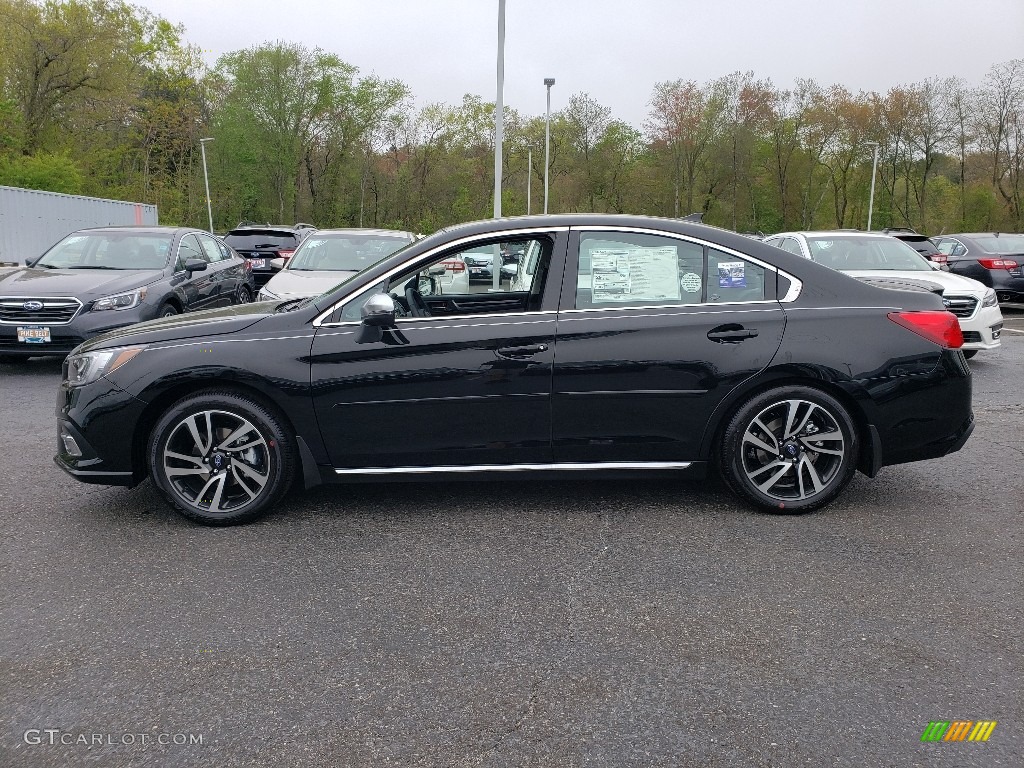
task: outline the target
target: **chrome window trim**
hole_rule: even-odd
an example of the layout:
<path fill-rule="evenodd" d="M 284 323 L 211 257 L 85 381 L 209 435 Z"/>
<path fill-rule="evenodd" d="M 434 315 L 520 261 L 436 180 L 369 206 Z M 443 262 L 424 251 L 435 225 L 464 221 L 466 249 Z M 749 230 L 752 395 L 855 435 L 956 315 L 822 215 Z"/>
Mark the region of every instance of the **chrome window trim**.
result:
<path fill-rule="evenodd" d="M 638 305 L 628 306 L 619 306 L 596 308 L 572 309 L 562 310 L 560 314 L 596 313 L 614 311 L 652 310 L 700 308 L 723 308 L 723 309 L 736 306 L 763 305 L 767 308 L 779 304 L 778 300 L 756 300 L 740 302 L 704 302 L 685 304 Z M 744 311 L 766 311 L 764 310 L 740 310 Z"/>
<path fill-rule="evenodd" d="M 356 300 L 381 282 L 386 281 L 415 263 L 425 263 L 439 253 L 473 242 L 499 240 L 507 236 L 517 237 L 558 232 L 568 232 L 570 227 L 564 226 L 533 226 L 526 228 L 505 229 L 465 236 L 435 247 L 423 253 L 411 262 L 407 261 L 397 266 L 358 291 L 342 299 L 313 319 L 312 326 L 318 328 L 322 326 L 332 327 L 343 323 L 327 323 L 326 318 L 349 303 Z"/>
<path fill-rule="evenodd" d="M 655 314 L 631 314 L 628 318 L 663 317 L 673 317 L 677 315 L 689 316 L 711 314 L 732 314 L 730 315 L 764 312 L 779 312 L 777 307 L 766 307 L 762 309 L 743 309 L 739 310 L 719 309 L 690 312 L 668 313 L 662 312 Z M 575 322 L 599 318 L 585 316 L 583 317 L 560 317 L 559 322 Z M 710 305 L 687 305 L 687 307 L 680 307 L 676 304 L 666 308 L 673 309 L 685 309 L 691 306 L 705 307 Z M 567 310 L 564 314 L 571 313 L 588 313 L 596 310 Z M 651 309 L 648 307 L 636 307 L 631 309 Z M 766 303 L 776 305 L 775 301 Z"/>
<path fill-rule="evenodd" d="M 38 301 L 44 304 L 44 309 L 48 302 L 64 302 L 66 303 L 54 308 L 60 308 L 77 305 L 77 308 L 68 320 L 60 322 L 48 322 L 40 321 L 36 323 L 29 321 L 14 321 L 0 320 L 0 324 L 19 326 L 34 324 L 50 326 L 61 326 L 70 324 L 82 311 L 85 304 L 74 296 L 56 296 L 46 297 L 24 296 L 0 296 L 0 303 L 16 302 L 19 307 L 30 301 Z"/>
<path fill-rule="evenodd" d="M 343 468 L 334 468 L 335 474 L 342 476 L 358 475 L 427 474 L 441 473 L 445 474 L 491 472 L 552 471 L 623 470 L 652 470 L 683 469 L 691 467 L 693 462 L 664 462 L 595 462 L 591 463 L 575 462 L 536 464 L 453 465 L 435 466 Z"/>
<path fill-rule="evenodd" d="M 574 231 L 587 232 L 620 232 L 653 235 L 689 242 L 721 251 L 758 265 L 765 269 L 781 275 L 790 281 L 790 288 L 783 298 L 774 300 L 758 300 L 750 302 L 730 302 L 734 304 L 757 303 L 791 303 L 799 297 L 803 282 L 791 274 L 775 266 L 756 257 L 730 247 L 689 235 L 661 230 L 647 228 L 618 225 L 603 226 L 595 224 L 571 227 Z M 672 306 L 694 306 L 707 304 L 710 302 L 700 302 L 693 305 L 669 305 Z"/>

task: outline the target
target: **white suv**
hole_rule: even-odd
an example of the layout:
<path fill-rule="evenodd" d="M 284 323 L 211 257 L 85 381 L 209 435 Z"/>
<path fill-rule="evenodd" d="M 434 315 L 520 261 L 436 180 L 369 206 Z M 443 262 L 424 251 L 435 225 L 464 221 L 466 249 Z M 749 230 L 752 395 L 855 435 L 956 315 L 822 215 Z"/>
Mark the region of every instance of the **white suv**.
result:
<path fill-rule="evenodd" d="M 931 262 L 906 243 L 885 234 L 854 231 L 804 231 L 781 233 L 766 238 L 764 242 L 820 263 L 858 278 L 892 278 L 923 281 L 941 286 L 943 300 L 948 310 L 957 316 L 964 338 L 963 348 L 965 356 L 972 357 L 979 351 L 999 347 L 1003 320 L 995 292 L 978 281 L 942 270 L 938 264 Z"/>

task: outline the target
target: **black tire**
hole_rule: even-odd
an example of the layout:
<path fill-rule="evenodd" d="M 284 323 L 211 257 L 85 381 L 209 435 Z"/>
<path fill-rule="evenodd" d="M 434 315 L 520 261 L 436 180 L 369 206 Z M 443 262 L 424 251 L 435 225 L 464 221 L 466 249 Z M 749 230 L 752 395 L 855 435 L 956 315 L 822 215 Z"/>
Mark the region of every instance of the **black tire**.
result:
<path fill-rule="evenodd" d="M 176 306 L 168 302 L 163 303 L 158 310 L 158 317 L 162 318 L 175 316 L 180 314 Z"/>
<path fill-rule="evenodd" d="M 251 292 L 247 286 L 243 285 L 238 290 L 237 298 L 238 304 L 246 304 L 252 302 L 252 296 Z"/>
<path fill-rule="evenodd" d="M 147 454 L 149 470 L 155 484 L 169 504 L 186 517 L 205 525 L 222 526 L 248 522 L 267 514 L 287 491 L 296 472 L 295 440 L 278 415 L 249 397 L 232 392 L 208 391 L 189 396 L 173 404 L 157 422 L 150 437 Z"/>
<path fill-rule="evenodd" d="M 978 350 L 962 350 L 963 354 L 964 354 L 965 358 L 970 359 L 977 355 Z"/>
<path fill-rule="evenodd" d="M 753 397 L 741 405 L 725 427 L 718 454 L 718 468 L 725 482 L 734 493 L 763 510 L 775 513 L 803 513 L 822 507 L 835 499 L 852 478 L 856 468 L 860 447 L 856 427 L 846 408 L 835 398 L 819 390 L 803 386 L 788 386 L 769 390 Z M 813 440 L 815 434 L 830 437 L 824 440 Z"/>

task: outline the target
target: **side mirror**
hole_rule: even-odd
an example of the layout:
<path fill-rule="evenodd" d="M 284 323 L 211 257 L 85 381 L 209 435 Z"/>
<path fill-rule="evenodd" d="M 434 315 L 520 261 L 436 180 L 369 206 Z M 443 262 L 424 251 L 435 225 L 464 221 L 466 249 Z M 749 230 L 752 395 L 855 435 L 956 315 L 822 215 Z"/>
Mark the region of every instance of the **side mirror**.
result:
<path fill-rule="evenodd" d="M 429 275 L 443 275 L 446 271 L 445 265 L 440 264 L 436 264 L 429 267 L 428 272 Z"/>
<path fill-rule="evenodd" d="M 190 274 L 197 272 L 206 271 L 208 267 L 208 264 L 205 260 L 192 258 L 185 261 L 184 266 L 185 271 Z"/>
<path fill-rule="evenodd" d="M 395 325 L 396 309 L 394 300 L 389 294 L 379 293 L 370 297 L 361 308 L 361 321 L 363 325 L 378 328 L 390 327 Z"/>
<path fill-rule="evenodd" d="M 271 268 L 276 270 L 280 270 L 284 268 L 286 263 L 284 258 L 280 257 L 271 260 L 270 263 Z"/>

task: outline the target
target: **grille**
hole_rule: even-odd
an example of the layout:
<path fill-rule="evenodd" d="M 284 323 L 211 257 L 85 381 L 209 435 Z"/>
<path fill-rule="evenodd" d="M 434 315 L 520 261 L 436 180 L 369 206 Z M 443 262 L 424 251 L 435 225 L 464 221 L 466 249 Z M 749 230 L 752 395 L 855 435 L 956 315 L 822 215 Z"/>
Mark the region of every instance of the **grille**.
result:
<path fill-rule="evenodd" d="M 959 318 L 968 318 L 972 316 L 977 308 L 978 302 L 976 298 L 968 296 L 944 296 L 944 303 L 947 309 Z"/>
<path fill-rule="evenodd" d="M 0 302 L 0 322 L 11 324 L 38 324 L 57 325 L 69 323 L 83 305 L 80 301 L 74 298 L 61 298 L 47 297 L 43 298 L 23 297 L 1 297 Z"/>
<path fill-rule="evenodd" d="M 980 332 L 972 331 L 963 331 L 962 334 L 964 343 L 982 342 L 982 337 Z"/>

